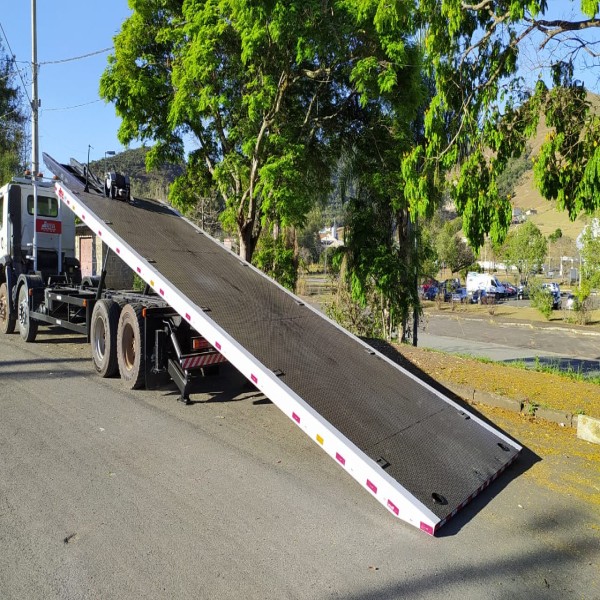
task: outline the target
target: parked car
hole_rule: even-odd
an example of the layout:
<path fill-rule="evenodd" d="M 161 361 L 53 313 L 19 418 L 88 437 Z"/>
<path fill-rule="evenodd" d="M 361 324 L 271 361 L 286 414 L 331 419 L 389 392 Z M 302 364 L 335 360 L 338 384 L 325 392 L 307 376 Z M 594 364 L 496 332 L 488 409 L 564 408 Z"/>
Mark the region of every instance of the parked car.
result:
<path fill-rule="evenodd" d="M 429 285 L 427 289 L 423 291 L 423 298 L 426 300 L 433 300 L 437 297 L 438 291 L 438 287 L 433 285 Z"/>
<path fill-rule="evenodd" d="M 542 284 L 542 288 L 544 288 L 548 289 L 553 293 L 561 295 L 560 294 L 560 289 L 559 285 L 555 282 L 549 282 L 551 283 L 546 283 Z"/>
<path fill-rule="evenodd" d="M 517 287 L 517 299 L 521 300 L 524 299 L 528 299 L 529 297 L 529 290 L 527 286 L 522 284 Z"/>
<path fill-rule="evenodd" d="M 557 283 L 545 283 L 541 285 L 541 289 L 552 295 L 553 305 L 554 310 L 561 308 L 561 300 L 560 289 Z"/>
<path fill-rule="evenodd" d="M 451 295 L 451 301 L 458 303 L 466 303 L 468 300 L 468 295 L 467 291 L 465 287 L 461 287 L 454 290 Z"/>
<path fill-rule="evenodd" d="M 517 287 L 507 282 L 501 282 L 504 287 L 505 291 L 505 295 L 508 297 L 512 297 L 516 295 L 517 295 Z"/>

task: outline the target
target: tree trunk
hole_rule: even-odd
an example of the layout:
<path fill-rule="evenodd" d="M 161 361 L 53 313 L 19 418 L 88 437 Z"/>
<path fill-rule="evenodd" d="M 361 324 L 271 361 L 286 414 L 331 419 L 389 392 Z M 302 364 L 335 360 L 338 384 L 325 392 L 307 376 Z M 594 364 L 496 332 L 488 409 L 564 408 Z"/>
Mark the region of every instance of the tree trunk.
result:
<path fill-rule="evenodd" d="M 246 223 L 242 226 L 238 227 L 239 243 L 239 253 L 240 257 L 248 262 L 251 262 L 258 239 L 258 235 L 254 235 L 253 227 L 253 223 Z"/>

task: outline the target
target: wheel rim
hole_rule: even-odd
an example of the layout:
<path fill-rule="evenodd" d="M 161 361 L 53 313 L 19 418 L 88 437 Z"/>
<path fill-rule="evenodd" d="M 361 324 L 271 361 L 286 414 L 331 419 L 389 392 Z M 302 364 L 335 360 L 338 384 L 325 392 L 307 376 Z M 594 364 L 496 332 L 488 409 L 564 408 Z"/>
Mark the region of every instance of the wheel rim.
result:
<path fill-rule="evenodd" d="M 103 319 L 97 319 L 94 328 L 95 351 L 100 360 L 103 360 L 104 358 L 106 346 L 106 329 L 105 324 Z"/>
<path fill-rule="evenodd" d="M 18 316 L 21 327 L 26 328 L 28 321 L 28 303 L 27 298 L 25 294 L 21 293 L 20 298 Z"/>
<path fill-rule="evenodd" d="M 128 370 L 132 370 L 135 364 L 136 355 L 135 342 L 135 337 L 133 329 L 128 323 L 123 330 L 122 343 L 123 357 L 125 365 Z"/>

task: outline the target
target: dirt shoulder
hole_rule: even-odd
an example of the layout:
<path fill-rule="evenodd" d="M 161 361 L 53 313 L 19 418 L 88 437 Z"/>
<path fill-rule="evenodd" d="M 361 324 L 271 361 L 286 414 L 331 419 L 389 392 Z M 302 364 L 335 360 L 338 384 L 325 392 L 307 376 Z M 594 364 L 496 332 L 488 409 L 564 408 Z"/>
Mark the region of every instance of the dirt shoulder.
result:
<path fill-rule="evenodd" d="M 426 374 L 443 384 L 454 384 L 507 397 L 518 401 L 573 414 L 584 414 L 600 418 L 600 386 L 596 384 L 572 380 L 560 375 L 537 372 L 499 363 L 486 362 L 411 346 L 403 345 L 396 348 L 411 363 Z"/>
<path fill-rule="evenodd" d="M 600 385 L 557 374 L 528 370 L 507 364 L 485 361 L 403 345 L 397 347 L 404 357 L 432 378 L 440 381 L 502 396 L 532 405 L 564 412 L 600 417 Z M 596 320 L 584 327 L 567 321 L 573 316 L 566 311 L 555 311 L 550 320 L 546 320 L 534 309 L 507 304 L 499 304 L 494 306 L 462 305 L 428 303 L 424 308 L 425 318 L 429 315 L 445 316 L 460 319 L 493 321 L 499 324 L 525 325 L 533 331 L 550 329 L 568 332 L 596 342 L 600 350 L 600 326 Z"/>

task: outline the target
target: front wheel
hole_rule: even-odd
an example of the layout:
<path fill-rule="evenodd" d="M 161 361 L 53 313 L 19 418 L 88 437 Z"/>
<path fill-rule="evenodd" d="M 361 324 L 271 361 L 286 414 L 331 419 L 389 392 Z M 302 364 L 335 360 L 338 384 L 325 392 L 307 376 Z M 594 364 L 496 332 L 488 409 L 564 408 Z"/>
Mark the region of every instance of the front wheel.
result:
<path fill-rule="evenodd" d="M 90 339 L 92 358 L 94 367 L 101 377 L 106 378 L 110 377 L 116 374 L 118 369 L 117 354 L 117 332 L 120 310 L 119 304 L 111 300 L 103 299 L 96 302 L 92 313 L 90 325 Z"/>
<path fill-rule="evenodd" d="M 27 342 L 32 342 L 35 340 L 38 330 L 38 325 L 37 321 L 31 319 L 29 307 L 28 288 L 24 283 L 19 289 L 18 300 L 18 321 L 20 334 L 23 340 Z"/>
<path fill-rule="evenodd" d="M 117 332 L 117 357 L 119 370 L 123 383 L 127 389 L 138 389 L 144 386 L 145 380 L 145 357 L 144 320 L 142 314 L 143 307 L 138 304 L 127 304 L 122 310 L 120 315 Z"/>
<path fill-rule="evenodd" d="M 13 312 L 11 315 L 7 284 L 3 282 L 0 286 L 0 331 L 4 334 L 10 334 L 14 333 L 16 326 L 16 317 Z"/>

